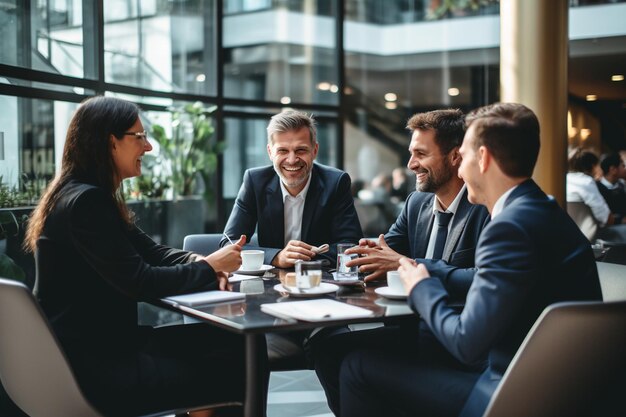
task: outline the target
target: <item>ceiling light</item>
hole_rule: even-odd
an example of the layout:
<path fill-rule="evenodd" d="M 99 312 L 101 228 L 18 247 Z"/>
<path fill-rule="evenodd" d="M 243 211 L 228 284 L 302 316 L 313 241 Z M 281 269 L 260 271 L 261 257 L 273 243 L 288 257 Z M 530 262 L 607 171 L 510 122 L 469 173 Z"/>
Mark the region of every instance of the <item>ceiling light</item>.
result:
<path fill-rule="evenodd" d="M 394 93 L 386 93 L 384 96 L 385 101 L 390 102 L 395 102 L 397 99 L 397 95 Z"/>
<path fill-rule="evenodd" d="M 201 74 L 203 73 L 196 75 L 196 81 L 199 82 L 203 82 L 207 79 L 206 78 L 205 74 Z"/>
<path fill-rule="evenodd" d="M 281 104 L 290 104 L 291 102 L 291 98 L 287 96 L 283 96 L 280 100 Z"/>
<path fill-rule="evenodd" d="M 352 95 L 354 93 L 353 89 L 349 87 L 345 87 L 344 90 L 344 94 L 347 95 Z"/>
<path fill-rule="evenodd" d="M 580 135 L 582 140 L 586 140 L 591 134 L 591 129 L 584 128 L 580 130 Z"/>
<path fill-rule="evenodd" d="M 334 85 L 331 85 L 329 90 L 333 93 L 337 93 L 339 89 L 337 85 L 333 84 Z"/>
<path fill-rule="evenodd" d="M 452 87 L 448 89 L 448 95 L 451 96 L 458 96 L 460 94 L 460 90 L 458 88 Z"/>
<path fill-rule="evenodd" d="M 330 90 L 331 86 L 331 84 L 327 82 L 321 82 L 317 85 L 317 89 L 324 91 L 326 91 Z"/>
<path fill-rule="evenodd" d="M 386 108 L 390 110 L 393 110 L 397 108 L 397 104 L 394 102 L 386 102 L 385 105 Z"/>
<path fill-rule="evenodd" d="M 624 75 L 622 74 L 614 74 L 616 75 L 612 75 L 611 78 L 612 81 L 623 81 L 624 79 Z"/>
<path fill-rule="evenodd" d="M 586 101 L 596 101 L 597 99 L 597 95 L 593 94 L 590 94 L 586 96 Z"/>

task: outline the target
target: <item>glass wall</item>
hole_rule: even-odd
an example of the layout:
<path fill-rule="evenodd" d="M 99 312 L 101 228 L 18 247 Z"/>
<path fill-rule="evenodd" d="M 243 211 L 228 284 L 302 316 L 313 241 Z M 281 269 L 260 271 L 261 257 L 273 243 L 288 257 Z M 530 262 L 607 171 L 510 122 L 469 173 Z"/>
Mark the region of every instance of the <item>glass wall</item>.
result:
<path fill-rule="evenodd" d="M 297 103 L 337 105 L 339 101 L 338 92 L 339 75 L 337 62 L 336 23 L 337 0 L 313 1 L 309 0 L 265 2 L 246 2 L 225 0 L 223 28 L 224 42 L 224 96 L 230 98 L 279 102 L 283 104 Z"/>
<path fill-rule="evenodd" d="M 104 20 L 105 78 L 107 82 L 116 83 L 153 90 L 191 93 L 199 95 L 215 95 L 217 91 L 215 1 L 188 1 L 166 2 L 151 0 L 117 0 L 104 2 Z"/>
<path fill-rule="evenodd" d="M 288 106 L 314 114 L 319 122 L 320 162 L 345 169 L 354 180 L 369 184 L 375 178 L 407 163 L 409 135 L 404 126 L 413 113 L 445 107 L 455 107 L 467 110 L 499 100 L 499 4 L 498 0 L 464 1 L 419 0 L 106 0 L 45 0 L 27 1 L 9 0 L 0 2 L 0 133 L 0 156 L 0 174 L 4 183 L 19 185 L 20 179 L 49 178 L 58 166 L 69 113 L 82 99 L 95 94 L 108 94 L 134 101 L 142 107 L 146 125 L 156 122 L 171 130 L 171 111 L 183 104 L 201 102 L 217 108 L 213 114 L 214 138 L 225 145 L 214 185 L 220 216 L 211 227 L 219 230 L 227 217 L 245 168 L 269 164 L 265 148 L 267 121 L 275 113 Z M 626 148 L 624 133 L 624 81 L 616 81 L 603 90 L 591 82 L 619 74 L 619 68 L 624 68 L 626 3 L 575 0 L 570 11 L 570 113 L 572 141 L 598 144 L 613 149 Z M 587 101 L 587 96 L 596 94 L 596 102 Z M 584 114 L 592 122 L 581 121 L 580 114 Z M 103 5 L 101 16 L 97 4 Z"/>

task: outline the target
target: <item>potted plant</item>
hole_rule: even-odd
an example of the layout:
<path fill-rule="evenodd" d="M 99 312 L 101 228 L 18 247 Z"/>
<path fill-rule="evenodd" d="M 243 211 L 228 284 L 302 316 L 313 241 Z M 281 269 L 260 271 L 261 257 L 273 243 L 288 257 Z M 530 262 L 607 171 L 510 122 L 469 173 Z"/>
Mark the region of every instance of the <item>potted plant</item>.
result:
<path fill-rule="evenodd" d="M 143 156 L 143 171 L 141 176 L 131 180 L 129 196 L 145 202 L 161 201 L 160 207 L 151 208 L 146 204 L 133 206 L 141 226 L 145 231 L 172 246 L 180 246 L 185 235 L 204 232 L 205 204 L 212 202 L 214 197 L 211 188 L 211 179 L 217 170 L 218 156 L 224 150 L 225 144 L 215 138 L 211 115 L 217 107 L 206 108 L 199 102 L 172 109 L 171 137 L 163 126 L 154 123 L 150 128 L 151 138 L 157 142 L 156 150 Z M 144 212 L 148 209 L 154 213 Z"/>

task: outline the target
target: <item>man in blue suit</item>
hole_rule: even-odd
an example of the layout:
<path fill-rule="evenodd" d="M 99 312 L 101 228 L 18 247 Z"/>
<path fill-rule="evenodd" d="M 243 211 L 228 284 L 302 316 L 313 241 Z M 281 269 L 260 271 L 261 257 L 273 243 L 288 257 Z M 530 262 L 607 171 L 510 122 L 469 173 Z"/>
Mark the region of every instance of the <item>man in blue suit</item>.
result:
<path fill-rule="evenodd" d="M 293 267 L 297 260 L 326 259 L 334 264 L 336 257 L 336 244 L 340 242 L 357 242 L 363 236 L 350 190 L 351 180 L 347 173 L 337 169 L 314 163 L 319 147 L 316 137 L 315 121 L 310 115 L 291 110 L 273 116 L 267 128 L 268 139 L 267 150 L 272 166 L 250 169 L 245 172 L 240 190 L 225 229 L 225 235 L 233 237 L 245 234 L 248 242 L 256 230 L 259 245 L 265 252 L 265 263 L 284 268 Z M 330 249 L 326 254 L 318 255 L 314 249 L 324 244 L 330 244 Z M 225 237 L 220 243 L 223 247 L 228 241 Z"/>
<path fill-rule="evenodd" d="M 463 311 L 459 313 L 448 305 L 449 295 L 435 271 L 405 258 L 400 261 L 400 272 L 409 294 L 409 305 L 428 325 L 435 337 L 417 341 L 417 345 L 407 349 L 397 346 L 385 351 L 357 351 L 349 355 L 341 365 L 341 416 L 390 416 L 400 409 L 402 415 L 481 416 L 511 360 L 531 327 L 545 307 L 555 302 L 575 300 L 600 300 L 601 294 L 595 260 L 589 243 L 574 223 L 552 198 L 547 196 L 531 178 L 539 150 L 539 122 L 531 110 L 521 104 L 501 103 L 479 108 L 467 117 L 468 127 L 460 152 L 463 158 L 459 173 L 467 185 L 470 202 L 487 206 L 492 219 L 482 232 L 476 252 L 476 271 L 460 268 L 445 271 L 448 276 L 473 274 L 473 279 Z M 488 360 L 479 372 L 480 361 L 487 354 Z"/>
<path fill-rule="evenodd" d="M 415 259 L 440 259 L 449 264 L 461 267 L 473 267 L 475 248 L 481 231 L 490 217 L 484 206 L 472 205 L 467 198 L 467 191 L 463 181 L 458 175 L 461 158 L 459 151 L 465 131 L 464 115 L 460 110 L 446 109 L 416 114 L 409 119 L 407 127 L 412 133 L 409 149 L 410 158 L 406 166 L 416 174 L 416 191 L 409 196 L 401 213 L 386 235 L 379 235 L 379 246 L 365 239 L 361 240 L 359 247 L 347 251 L 363 256 L 348 263 L 349 266 L 358 265 L 361 272 L 370 274 L 364 279 L 368 281 L 384 278 L 387 271 L 396 270 L 403 255 Z M 447 235 L 444 239 L 442 252 L 436 249 L 437 230 L 440 223 L 440 214 L 449 214 Z M 464 297 L 470 283 L 452 283 L 446 286 L 454 292 Z"/>

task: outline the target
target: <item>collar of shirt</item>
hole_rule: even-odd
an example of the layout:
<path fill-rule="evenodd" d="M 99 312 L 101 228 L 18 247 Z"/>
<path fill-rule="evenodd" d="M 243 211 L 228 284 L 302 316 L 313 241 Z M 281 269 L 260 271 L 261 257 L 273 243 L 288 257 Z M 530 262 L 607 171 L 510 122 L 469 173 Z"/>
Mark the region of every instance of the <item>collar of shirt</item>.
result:
<path fill-rule="evenodd" d="M 283 204 L 287 198 L 296 199 L 305 199 L 311 182 L 312 172 L 312 170 L 308 178 L 305 186 L 302 191 L 295 196 L 291 196 L 291 195 L 285 186 L 279 178 L 279 181 L 281 189 L 283 201 Z"/>
<path fill-rule="evenodd" d="M 600 180 L 601 183 L 606 187 L 611 190 L 617 188 L 619 188 L 619 179 L 616 183 L 612 183 L 608 181 L 605 177 L 601 177 Z"/>
<path fill-rule="evenodd" d="M 444 210 L 441 205 L 437 197 L 435 196 L 433 207 L 433 214 L 439 211 L 444 212 L 450 212 L 454 214 L 457 210 L 461 200 L 462 196 L 466 189 L 466 185 L 464 184 L 458 193 L 453 201 L 448 208 Z"/>
<path fill-rule="evenodd" d="M 517 185 L 508 190 L 498 198 L 498 199 L 494 205 L 491 215 L 492 220 L 499 214 L 503 211 L 505 202 L 508 197 L 508 196 L 519 186 Z"/>

